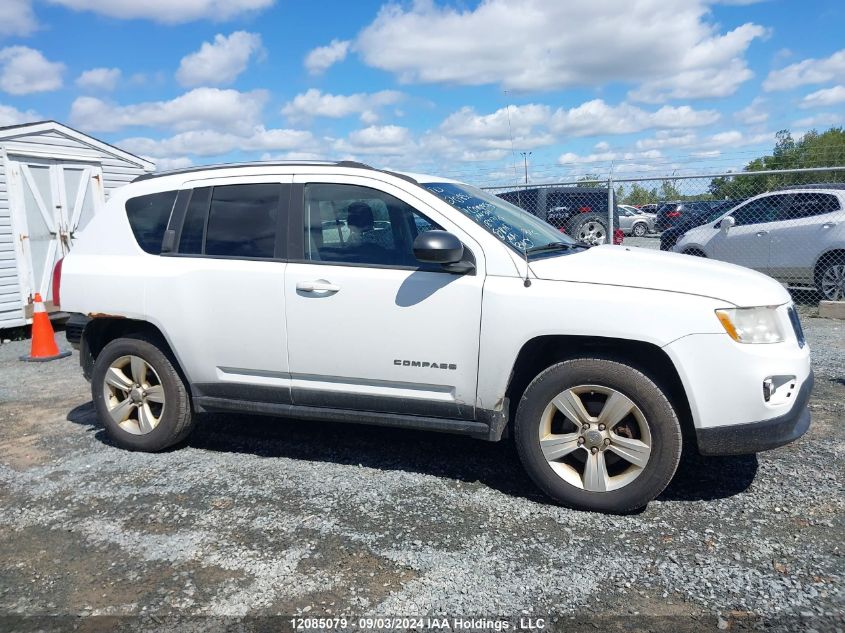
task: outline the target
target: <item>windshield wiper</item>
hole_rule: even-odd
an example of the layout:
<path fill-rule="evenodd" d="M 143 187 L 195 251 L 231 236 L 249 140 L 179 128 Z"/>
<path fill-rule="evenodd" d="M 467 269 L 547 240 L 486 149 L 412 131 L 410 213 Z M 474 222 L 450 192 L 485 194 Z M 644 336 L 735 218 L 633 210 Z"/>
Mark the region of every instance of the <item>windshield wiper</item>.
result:
<path fill-rule="evenodd" d="M 587 245 L 575 243 L 553 242 L 547 244 L 533 247 L 526 249 L 524 253 L 528 254 L 548 251 L 561 250 L 571 250 L 577 248 L 588 248 Z"/>

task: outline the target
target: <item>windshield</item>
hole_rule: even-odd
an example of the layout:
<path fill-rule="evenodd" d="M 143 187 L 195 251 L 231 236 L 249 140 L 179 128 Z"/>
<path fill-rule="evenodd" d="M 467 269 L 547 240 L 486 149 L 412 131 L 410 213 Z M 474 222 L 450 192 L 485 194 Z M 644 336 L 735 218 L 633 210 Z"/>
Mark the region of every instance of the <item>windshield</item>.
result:
<path fill-rule="evenodd" d="M 577 242 L 547 223 L 502 199 L 469 185 L 454 183 L 421 183 L 423 187 L 484 228 L 517 252 L 535 251 L 554 246 L 577 246 Z"/>

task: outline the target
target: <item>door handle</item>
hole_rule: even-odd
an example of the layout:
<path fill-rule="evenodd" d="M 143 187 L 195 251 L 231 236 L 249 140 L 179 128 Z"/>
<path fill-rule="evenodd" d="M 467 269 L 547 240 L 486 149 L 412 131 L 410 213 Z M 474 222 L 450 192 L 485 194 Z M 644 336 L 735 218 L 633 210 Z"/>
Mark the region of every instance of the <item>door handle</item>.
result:
<path fill-rule="evenodd" d="M 827 222 L 822 225 L 822 228 L 827 229 L 828 229 L 832 228 L 836 226 L 836 222 Z"/>
<path fill-rule="evenodd" d="M 768 235 L 768 231 L 758 231 L 756 234 L 757 237 L 761 237 L 767 235 Z"/>
<path fill-rule="evenodd" d="M 309 281 L 297 282 L 296 289 L 298 291 L 311 293 L 312 292 L 316 292 L 335 293 L 341 290 L 340 286 L 336 285 L 324 280 L 316 280 L 314 281 Z"/>

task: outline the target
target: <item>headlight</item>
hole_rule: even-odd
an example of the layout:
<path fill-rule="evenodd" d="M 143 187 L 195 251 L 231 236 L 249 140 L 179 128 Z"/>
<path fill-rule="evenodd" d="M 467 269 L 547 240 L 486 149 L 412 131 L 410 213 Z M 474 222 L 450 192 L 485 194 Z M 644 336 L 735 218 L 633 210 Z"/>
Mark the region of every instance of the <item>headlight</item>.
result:
<path fill-rule="evenodd" d="M 778 343 L 785 339 L 774 307 L 754 307 L 752 308 L 741 308 L 721 309 L 715 311 L 717 317 L 728 334 L 736 341 L 740 343 Z"/>

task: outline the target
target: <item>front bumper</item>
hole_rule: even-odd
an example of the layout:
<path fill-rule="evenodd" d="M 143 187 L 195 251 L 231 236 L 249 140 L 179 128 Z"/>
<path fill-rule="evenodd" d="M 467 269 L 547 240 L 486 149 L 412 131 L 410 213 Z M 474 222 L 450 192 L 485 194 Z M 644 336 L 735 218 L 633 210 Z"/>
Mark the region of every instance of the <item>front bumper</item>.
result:
<path fill-rule="evenodd" d="M 810 428 L 811 418 L 808 403 L 814 381 L 812 371 L 801 386 L 790 411 L 777 417 L 757 422 L 695 429 L 699 452 L 704 455 L 738 455 L 755 453 L 776 448 L 792 442 L 801 437 Z"/>

